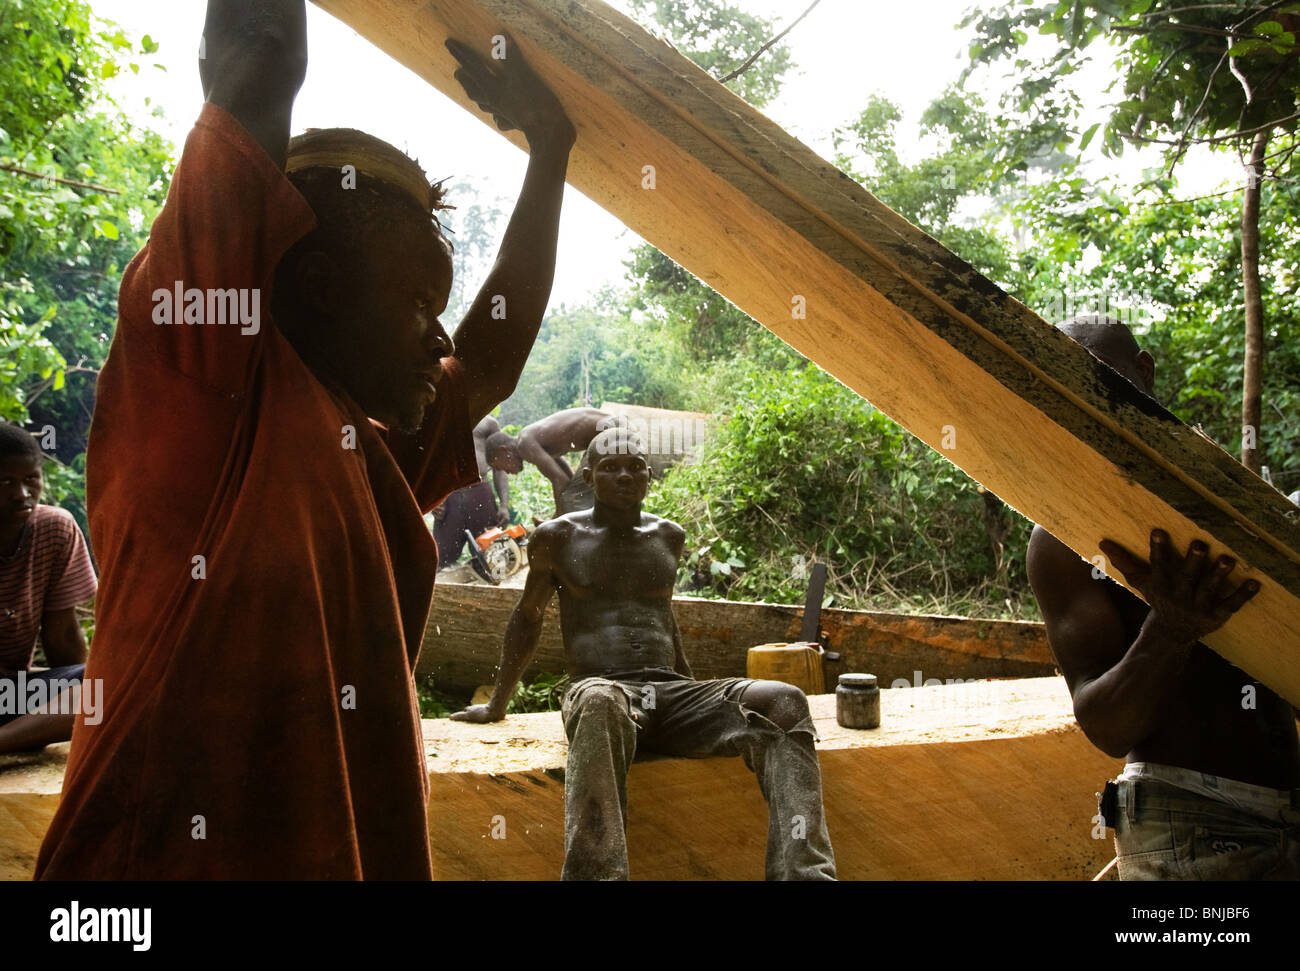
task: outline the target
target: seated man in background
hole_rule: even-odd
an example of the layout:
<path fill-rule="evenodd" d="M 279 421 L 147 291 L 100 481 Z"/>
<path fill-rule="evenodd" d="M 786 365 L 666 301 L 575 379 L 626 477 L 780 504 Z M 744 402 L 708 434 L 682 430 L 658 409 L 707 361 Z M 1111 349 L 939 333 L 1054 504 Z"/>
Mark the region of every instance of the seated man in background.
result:
<path fill-rule="evenodd" d="M 467 540 L 466 531 L 476 537 L 493 526 L 506 527 L 510 518 L 509 495 L 509 476 L 504 470 L 490 468 L 486 458 L 486 443 L 492 435 L 500 433 L 500 425 L 491 415 L 483 418 L 473 429 L 473 440 L 480 481 L 453 492 L 434 512 L 435 521 L 434 536 L 438 551 L 438 568 L 443 569 L 457 562 Z M 492 474 L 492 482 L 487 481 L 489 470 Z"/>
<path fill-rule="evenodd" d="M 502 720 L 514 688 L 538 642 L 546 607 L 558 589 L 567 670 L 574 681 L 563 699 L 562 715 L 569 744 L 565 782 L 565 879 L 628 879 L 626 775 L 637 750 L 686 757 L 739 755 L 756 775 L 769 808 L 766 866 L 767 879 L 835 879 L 834 859 L 824 819 L 815 734 L 806 699 L 798 688 L 779 682 L 735 678 L 695 681 L 686 659 L 670 601 L 685 536 L 679 525 L 641 511 L 650 475 L 644 445 L 625 426 L 604 430 L 588 447 L 580 473 L 594 490 L 595 506 L 539 525 L 530 542 L 530 568 L 524 592 L 507 628 L 494 692 L 489 702 L 452 715 L 455 719 L 481 723 Z"/>
<path fill-rule="evenodd" d="M 35 437 L 16 425 L 0 422 L 0 754 L 37 749 L 71 738 L 75 712 L 82 704 L 77 688 L 84 672 L 86 647 L 75 608 L 95 598 L 96 580 L 84 538 L 72 515 L 60 507 L 38 504 L 43 487 L 42 466 L 44 459 Z M 38 634 L 50 669 L 39 672 L 30 671 Z"/>
<path fill-rule="evenodd" d="M 1257 581 L 1229 582 L 1236 561 L 1226 556 L 1212 557 L 1205 543 L 1195 540 L 1184 557 L 1162 529 L 1151 531 L 1150 564 L 1114 542 L 1104 541 L 1101 549 L 1146 603 L 1103 575 L 1041 527 L 1035 527 L 1027 554 L 1028 576 L 1043 613 L 1052 650 L 1067 681 L 1080 727 L 1099 750 L 1128 762 L 1117 783 L 1108 783 L 1101 814 L 1114 829 L 1120 879 L 1211 879 L 1300 878 L 1300 748 L 1292 706 L 1200 642 L 1220 627 L 1260 589 Z M 1154 386 L 1154 362 L 1124 324 L 1109 318 L 1088 316 L 1060 324 L 1062 330 L 1149 395 Z"/>
<path fill-rule="evenodd" d="M 522 471 L 524 460 L 537 466 L 552 484 L 556 506 L 556 515 L 591 507 L 592 499 L 581 475 L 575 473 L 564 458 L 568 453 L 585 450 L 596 435 L 614 418 L 610 413 L 594 408 L 574 408 L 558 412 L 524 427 L 517 438 L 500 431 L 488 438 L 486 445 L 488 463 L 495 469 L 512 474 Z"/>

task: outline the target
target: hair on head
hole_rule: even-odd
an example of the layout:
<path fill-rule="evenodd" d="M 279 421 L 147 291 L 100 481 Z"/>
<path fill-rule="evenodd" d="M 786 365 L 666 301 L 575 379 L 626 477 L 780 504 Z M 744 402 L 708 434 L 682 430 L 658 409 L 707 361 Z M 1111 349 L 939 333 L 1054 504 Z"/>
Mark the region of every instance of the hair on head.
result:
<path fill-rule="evenodd" d="M 583 456 L 582 466 L 594 469 L 601 458 L 611 455 L 626 455 L 635 454 L 646 460 L 649 454 L 642 437 L 623 423 L 602 431 L 593 438 Z"/>
<path fill-rule="evenodd" d="M 1112 355 L 1121 354 L 1130 358 L 1136 357 L 1141 348 L 1128 325 L 1114 318 L 1100 314 L 1084 314 L 1056 324 L 1058 329 L 1090 350 Z"/>
<path fill-rule="evenodd" d="M 0 421 L 0 458 L 6 458 L 25 457 L 34 459 L 39 463 L 44 457 L 37 439 L 29 432 L 18 425 L 5 421 Z"/>
<path fill-rule="evenodd" d="M 485 451 L 486 455 L 490 457 L 500 448 L 510 448 L 517 447 L 518 443 L 517 438 L 504 431 L 499 430 L 489 435 L 484 444 Z"/>

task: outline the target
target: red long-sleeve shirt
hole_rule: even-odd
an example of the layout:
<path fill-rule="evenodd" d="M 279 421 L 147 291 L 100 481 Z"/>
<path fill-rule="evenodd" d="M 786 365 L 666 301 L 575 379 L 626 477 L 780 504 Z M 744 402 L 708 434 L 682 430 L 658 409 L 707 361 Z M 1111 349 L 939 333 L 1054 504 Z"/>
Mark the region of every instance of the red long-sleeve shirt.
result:
<path fill-rule="evenodd" d="M 319 382 L 269 319 L 272 273 L 285 251 L 315 225 L 307 202 L 229 113 L 209 103 L 191 134 L 150 240 L 123 275 L 117 331 L 100 381 L 87 458 L 87 491 L 92 543 L 102 567 L 96 632 L 86 677 L 104 679 L 103 723 L 76 725 L 61 803 L 37 859 L 37 878 L 169 879 L 174 878 L 430 878 L 426 815 L 427 779 L 412 673 L 430 609 L 437 553 L 422 516 L 454 489 L 478 480 L 463 374 L 451 358 L 419 436 L 399 436 L 369 422 L 353 401 Z M 157 291 L 185 288 L 260 290 L 261 326 L 156 324 Z M 355 448 L 345 448 L 347 424 L 355 429 Z"/>

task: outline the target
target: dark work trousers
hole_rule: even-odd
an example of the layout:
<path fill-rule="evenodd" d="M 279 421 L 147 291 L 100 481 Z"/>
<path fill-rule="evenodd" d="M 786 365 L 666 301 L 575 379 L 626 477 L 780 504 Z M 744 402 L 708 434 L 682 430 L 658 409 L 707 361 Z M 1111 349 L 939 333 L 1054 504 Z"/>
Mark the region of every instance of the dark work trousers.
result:
<path fill-rule="evenodd" d="M 768 880 L 835 880 L 834 858 L 824 819 L 820 771 L 814 744 L 816 734 L 809 716 L 787 731 L 736 700 L 752 680 L 739 678 L 708 680 L 637 680 L 590 677 L 574 682 L 563 700 L 562 715 L 569 742 L 565 783 L 566 816 L 565 825 L 566 847 L 563 880 L 611 880 L 628 879 L 626 775 L 638 748 L 659 754 L 695 758 L 739 755 L 755 774 L 770 811 L 765 873 Z M 646 677 L 673 677 L 647 671 Z"/>
<path fill-rule="evenodd" d="M 484 480 L 472 485 L 461 488 L 449 495 L 443 504 L 445 515 L 435 526 L 434 535 L 439 557 L 438 565 L 440 569 L 456 563 L 467 541 L 466 530 L 476 537 L 496 524 L 496 502 L 490 483 Z"/>

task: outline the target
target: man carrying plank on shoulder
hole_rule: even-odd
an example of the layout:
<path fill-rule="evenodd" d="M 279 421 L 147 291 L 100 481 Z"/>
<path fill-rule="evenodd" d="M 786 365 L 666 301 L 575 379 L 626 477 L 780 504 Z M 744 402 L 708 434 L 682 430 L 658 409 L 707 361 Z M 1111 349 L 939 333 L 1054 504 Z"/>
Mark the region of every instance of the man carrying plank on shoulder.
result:
<path fill-rule="evenodd" d="M 1114 830 L 1120 879 L 1300 879 L 1300 745 L 1293 706 L 1201 643 L 1202 638 L 1224 625 L 1260 589 L 1257 581 L 1231 582 L 1235 561 L 1227 556 L 1212 557 L 1206 543 L 1196 540 L 1184 555 L 1162 529 L 1152 530 L 1149 563 L 1118 544 L 1105 540 L 1101 550 L 1146 603 L 1115 583 L 1043 529 L 1035 527 L 1027 554 L 1028 576 L 1043 613 L 1052 649 L 1067 681 L 1080 727 L 1097 748 L 1127 763 L 1118 781 L 1107 784 L 1101 814 Z M 1060 325 L 1062 330 L 1149 395 L 1154 386 L 1154 362 L 1121 321 L 1087 315 Z"/>

